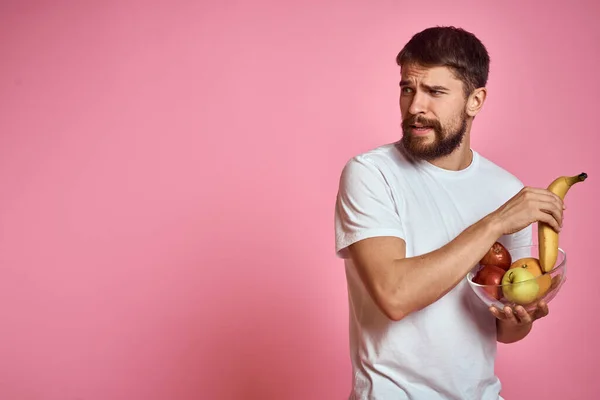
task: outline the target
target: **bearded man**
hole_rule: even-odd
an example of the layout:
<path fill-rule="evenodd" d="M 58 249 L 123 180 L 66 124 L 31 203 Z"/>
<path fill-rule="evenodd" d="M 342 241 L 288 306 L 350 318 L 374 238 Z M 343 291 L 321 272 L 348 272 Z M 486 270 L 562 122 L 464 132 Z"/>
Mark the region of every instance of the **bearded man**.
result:
<path fill-rule="evenodd" d="M 349 300 L 350 348 L 353 376 L 349 399 L 414 400 L 501 400 L 501 384 L 494 371 L 497 342 L 510 343 L 522 340 L 532 329 L 534 321 L 548 314 L 547 304 L 540 303 L 534 312 L 528 313 L 522 308 L 489 309 L 474 295 L 465 277 L 497 240 L 509 248 L 532 244 L 532 222 L 543 221 L 559 231 L 562 224 L 563 206 L 561 199 L 545 189 L 525 187 L 520 180 L 470 147 L 470 137 L 474 119 L 484 106 L 490 61 L 487 50 L 476 36 L 462 29 L 451 27 L 434 27 L 415 34 L 396 57 L 401 74 L 399 103 L 402 120 L 402 139 L 351 157 L 342 170 L 335 210 L 335 253 L 344 260 Z"/>

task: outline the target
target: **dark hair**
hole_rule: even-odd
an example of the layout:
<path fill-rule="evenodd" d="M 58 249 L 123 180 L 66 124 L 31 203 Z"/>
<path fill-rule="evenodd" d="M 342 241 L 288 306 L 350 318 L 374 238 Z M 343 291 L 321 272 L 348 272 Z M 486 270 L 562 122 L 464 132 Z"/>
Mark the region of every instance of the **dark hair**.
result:
<path fill-rule="evenodd" d="M 415 63 L 426 67 L 439 66 L 445 66 L 451 68 L 455 75 L 463 82 L 466 97 L 475 89 L 486 85 L 488 79 L 490 58 L 485 46 L 475 35 L 462 29 L 463 28 L 449 27 L 432 27 L 415 34 L 399 53 L 396 58 L 397 65 L 402 66 Z"/>

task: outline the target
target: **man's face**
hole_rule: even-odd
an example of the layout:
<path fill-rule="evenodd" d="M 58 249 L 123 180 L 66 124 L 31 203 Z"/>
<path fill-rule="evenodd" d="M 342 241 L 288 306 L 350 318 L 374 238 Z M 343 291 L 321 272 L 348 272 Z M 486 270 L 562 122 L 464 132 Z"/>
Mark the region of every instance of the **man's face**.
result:
<path fill-rule="evenodd" d="M 467 129 L 468 116 L 466 112 L 466 100 L 462 82 L 454 76 L 451 70 L 446 67 L 435 67 L 427 68 L 416 65 L 410 65 L 402 68 L 400 85 L 401 89 L 400 102 L 403 136 L 401 141 L 408 152 L 418 158 L 430 160 L 448 155 L 460 146 Z"/>

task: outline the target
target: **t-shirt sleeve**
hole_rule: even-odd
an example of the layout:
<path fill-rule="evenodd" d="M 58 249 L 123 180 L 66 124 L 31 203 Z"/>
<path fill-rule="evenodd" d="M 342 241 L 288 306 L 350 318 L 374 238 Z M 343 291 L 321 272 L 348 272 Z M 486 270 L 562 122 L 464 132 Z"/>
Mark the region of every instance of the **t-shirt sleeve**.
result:
<path fill-rule="evenodd" d="M 335 209 L 335 233 L 336 255 L 341 258 L 349 258 L 347 247 L 356 242 L 367 238 L 381 236 L 394 236 L 404 239 L 404 233 L 398 210 L 397 203 L 394 199 L 392 192 L 383 174 L 368 160 L 362 157 L 354 157 L 344 167 L 341 174 Z"/>
<path fill-rule="evenodd" d="M 530 257 L 538 257 L 534 250 L 530 247 L 533 243 L 533 228 L 531 224 L 521 230 L 508 236 L 508 240 L 505 241 L 501 240 L 499 241 L 502 243 L 510 250 L 513 262 L 521 258 Z"/>
<path fill-rule="evenodd" d="M 512 235 L 512 244 L 514 248 L 529 246 L 533 245 L 533 226 L 532 224 L 528 226 L 517 232 Z"/>

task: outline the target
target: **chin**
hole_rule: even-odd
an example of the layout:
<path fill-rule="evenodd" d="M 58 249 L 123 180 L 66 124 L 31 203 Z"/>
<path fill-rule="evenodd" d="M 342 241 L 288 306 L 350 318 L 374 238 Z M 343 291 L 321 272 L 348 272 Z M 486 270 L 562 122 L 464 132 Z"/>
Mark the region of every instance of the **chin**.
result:
<path fill-rule="evenodd" d="M 408 148 L 407 150 L 409 154 L 413 157 L 417 159 L 428 160 L 428 161 L 434 159 L 432 149 L 428 148 Z"/>
<path fill-rule="evenodd" d="M 410 150 L 417 153 L 426 152 L 430 152 L 437 147 L 437 141 L 435 137 L 423 137 L 419 136 L 417 137 L 410 137 L 409 141 L 405 142 L 405 146 Z"/>

